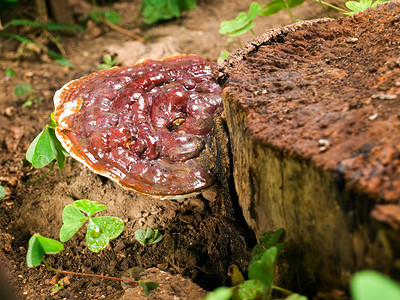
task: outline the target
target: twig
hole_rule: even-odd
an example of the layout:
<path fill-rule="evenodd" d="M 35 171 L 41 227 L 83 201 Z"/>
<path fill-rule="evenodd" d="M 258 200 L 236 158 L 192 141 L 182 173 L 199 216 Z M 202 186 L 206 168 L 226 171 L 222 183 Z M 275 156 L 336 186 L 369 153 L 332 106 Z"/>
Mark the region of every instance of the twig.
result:
<path fill-rule="evenodd" d="M 45 266 L 50 270 L 54 272 L 68 275 L 79 276 L 89 277 L 96 278 L 106 279 L 120 281 L 124 281 L 136 284 L 138 284 L 138 281 L 134 280 L 116 277 L 107 276 L 103 275 L 93 274 L 83 273 L 68 271 L 57 269 L 49 265 L 45 259 L 42 260 Z"/>
<path fill-rule="evenodd" d="M 337 6 L 331 4 L 324 1 L 318 0 L 313 0 L 319 3 L 327 6 L 334 9 L 339 11 L 343 13 L 346 13 L 350 11 L 341 8 Z"/>
<path fill-rule="evenodd" d="M 140 41 L 144 43 L 148 43 L 147 42 L 145 39 L 138 35 L 117 25 L 110 22 L 104 19 L 101 19 L 101 22 L 109 27 L 114 30 L 120 33 L 132 38 Z"/>

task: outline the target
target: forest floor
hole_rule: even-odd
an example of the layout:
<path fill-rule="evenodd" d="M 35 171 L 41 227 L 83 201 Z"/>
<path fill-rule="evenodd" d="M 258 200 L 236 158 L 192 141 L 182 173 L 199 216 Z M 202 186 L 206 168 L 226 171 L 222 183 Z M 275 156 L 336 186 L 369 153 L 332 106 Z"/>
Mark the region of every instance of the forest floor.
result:
<path fill-rule="evenodd" d="M 107 53 L 118 57 L 118 65 L 130 65 L 142 58 L 158 59 L 178 53 L 196 54 L 215 63 L 222 50 L 234 51 L 253 38 L 252 34 L 248 33 L 238 39 L 228 39 L 217 32 L 221 21 L 232 19 L 241 11 L 247 11 L 251 1 L 228 0 L 216 1 L 200 1 L 197 9 L 183 14 L 182 18 L 155 25 L 145 25 L 137 16 L 138 4 L 134 2 L 119 2 L 101 9 L 117 10 L 123 18 L 118 25 L 139 35 L 148 37 L 148 43 L 144 44 L 109 28 L 92 27 L 80 33 L 62 36 L 61 43 L 74 68 L 62 67 L 44 55 L 26 51 L 17 60 L 15 56 L 18 43 L 2 38 L 0 52 L 0 183 L 6 187 L 7 195 L 0 203 L 0 262 L 7 271 L 10 283 L 19 299 L 108 299 L 122 289 L 120 283 L 115 281 L 57 275 L 43 267 L 28 269 L 25 261 L 29 237 L 37 231 L 44 236 L 56 238 L 61 224 L 62 208 L 74 200 L 85 198 L 106 203 L 109 207 L 108 213 L 122 218 L 126 223 L 126 231 L 101 253 L 92 253 L 86 248 L 82 231 L 67 244 L 64 252 L 48 259 L 50 264 L 66 270 L 115 276 L 120 276 L 123 271 L 133 266 L 152 267 L 188 277 L 204 289 L 211 290 L 220 285 L 229 284 L 225 269 L 232 263 L 245 266 L 247 246 L 241 244 L 241 225 L 219 216 L 213 209 L 212 199 L 205 200 L 200 197 L 179 201 L 164 201 L 136 196 L 134 192 L 124 191 L 114 183 L 92 173 L 78 163 L 69 158 L 65 170 L 55 170 L 44 180 L 32 186 L 21 185 L 21 180 L 33 180 L 44 172 L 23 166 L 26 151 L 34 138 L 49 121 L 49 116 L 53 109 L 53 94 L 69 81 L 99 70 L 97 66 Z M 147 226 L 161 229 L 164 235 L 163 242 L 144 248 L 134 241 L 133 235 L 134 229 Z M 268 29 L 281 27 L 294 22 L 288 13 L 284 11 L 273 16 L 256 19 L 255 34 L 261 34 Z M 317 3 L 310 1 L 292 11 L 300 19 L 312 19 L 326 16 L 322 7 Z M 16 97 L 13 92 L 16 84 L 29 84 L 35 91 L 27 97 Z M 6 78 L 4 74 L 7 67 L 15 70 L 16 76 Z M 64 277 L 64 288 L 52 290 L 57 282 Z M 28 100 L 34 100 L 29 106 Z"/>

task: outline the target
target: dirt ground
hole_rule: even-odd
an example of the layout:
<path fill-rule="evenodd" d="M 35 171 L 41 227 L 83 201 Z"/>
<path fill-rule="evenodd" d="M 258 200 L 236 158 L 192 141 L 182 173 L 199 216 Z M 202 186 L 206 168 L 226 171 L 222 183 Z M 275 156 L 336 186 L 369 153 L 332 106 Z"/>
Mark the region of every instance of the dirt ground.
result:
<path fill-rule="evenodd" d="M 119 11 L 122 17 L 119 25 L 142 36 L 148 36 L 150 42 L 145 45 L 113 30 L 105 28 L 89 28 L 84 32 L 71 36 L 62 36 L 61 43 L 75 68 L 71 69 L 61 66 L 42 55 L 26 51 L 19 59 L 15 58 L 17 43 L 2 38 L 0 50 L 0 183 L 7 188 L 7 197 L 0 202 L 0 262 L 7 271 L 10 283 L 19 299 L 108 299 L 123 289 L 118 281 L 70 277 L 64 289 L 52 291 L 55 283 L 64 276 L 56 275 L 42 266 L 35 269 L 28 269 L 25 260 L 29 237 L 36 232 L 48 237 L 57 238 L 60 226 L 63 207 L 75 200 L 85 198 L 105 203 L 110 207 L 104 214 L 121 217 L 126 223 L 126 228 L 121 236 L 114 240 L 103 252 L 92 253 L 86 248 L 83 231 L 66 243 L 63 253 L 48 258 L 48 262 L 55 267 L 66 270 L 114 276 L 120 276 L 123 271 L 134 266 L 154 267 L 189 278 L 207 291 L 230 282 L 225 271 L 233 262 L 245 271 L 254 237 L 245 229 L 245 225 L 225 217 L 220 204 L 216 203 L 214 190 L 191 199 L 161 201 L 124 190 L 109 180 L 92 173 L 78 162 L 68 159 L 66 168 L 62 171 L 56 169 L 42 181 L 29 187 L 20 183 L 38 178 L 44 172 L 24 165 L 25 153 L 30 143 L 48 121 L 53 108 L 52 98 L 56 90 L 69 81 L 96 71 L 104 54 L 119 55 L 118 65 L 129 65 L 141 58 L 161 58 L 177 53 L 187 53 L 196 54 L 211 61 L 216 61 L 222 50 L 233 51 L 254 37 L 249 33 L 238 39 L 228 39 L 218 33 L 220 21 L 234 18 L 238 12 L 247 10 L 251 1 L 206 1 L 199 1 L 197 9 L 184 14 L 182 18 L 151 26 L 146 25 L 137 19 L 138 1 L 114 3 L 111 8 Z M 160 243 L 144 248 L 134 240 L 134 230 L 148 227 L 158 228 L 165 236 Z M 293 22 L 287 12 L 281 12 L 274 16 L 257 20 L 254 30 L 258 35 L 271 28 L 276 28 Z M 293 10 L 297 18 L 310 19 L 325 16 L 323 8 L 311 1 Z M 29 106 L 22 107 L 27 98 L 16 98 L 13 93 L 14 86 L 21 83 L 28 83 L 36 91 L 33 95 L 42 100 Z M 4 76 L 6 68 L 14 68 L 16 76 L 8 78 Z"/>

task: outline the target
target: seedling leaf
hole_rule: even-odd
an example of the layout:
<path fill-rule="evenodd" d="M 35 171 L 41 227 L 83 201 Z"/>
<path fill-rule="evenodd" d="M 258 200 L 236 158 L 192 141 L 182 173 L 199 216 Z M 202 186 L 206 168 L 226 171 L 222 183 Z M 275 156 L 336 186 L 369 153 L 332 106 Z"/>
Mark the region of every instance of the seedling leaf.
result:
<path fill-rule="evenodd" d="M 96 213 L 107 209 L 107 205 L 104 204 L 96 201 L 91 201 L 87 199 L 82 199 L 80 200 L 74 201 L 73 205 L 79 210 L 87 214 L 89 217 Z"/>
<path fill-rule="evenodd" d="M 45 166 L 55 159 L 56 156 L 53 150 L 52 142 L 51 140 L 51 136 L 49 132 L 49 127 L 47 124 L 46 126 L 33 141 L 29 147 L 26 154 L 26 159 L 36 168 L 41 168 Z"/>
<path fill-rule="evenodd" d="M 400 299 L 400 285 L 393 280 L 381 274 L 374 271 L 368 270 L 357 272 L 354 276 L 353 276 L 350 283 L 350 287 L 351 295 L 354 300 L 372 300 L 376 299 L 395 300 Z"/>
<path fill-rule="evenodd" d="M 162 20 L 168 20 L 180 16 L 181 11 L 190 10 L 197 6 L 196 0 L 143 0 L 141 6 L 140 11 L 144 18 L 144 22 L 148 24 L 152 24 Z"/>
<path fill-rule="evenodd" d="M 278 229 L 277 231 L 273 232 L 268 232 L 264 234 L 259 238 L 260 240 L 260 244 L 257 244 L 253 249 L 251 254 L 252 258 L 251 262 L 261 259 L 261 258 L 265 251 L 273 246 L 276 246 L 278 251 L 277 252 L 277 256 L 280 256 L 279 255 L 283 249 L 283 243 L 276 244 L 282 238 L 284 231 L 283 229 Z"/>
<path fill-rule="evenodd" d="M 124 228 L 125 224 L 120 218 L 107 216 L 103 216 L 101 217 L 96 217 L 89 219 L 89 222 L 86 234 L 86 242 L 89 249 L 94 252 L 98 252 L 103 249 L 108 245 L 110 239 L 113 239 L 119 236 L 122 232 Z"/>
<path fill-rule="evenodd" d="M 121 17 L 119 13 L 116 11 L 93 11 L 90 13 L 90 17 L 94 22 L 99 23 L 100 23 L 102 19 L 103 19 L 111 23 L 116 24 L 120 21 Z"/>
<path fill-rule="evenodd" d="M 253 2 L 250 6 L 247 14 L 244 12 L 240 12 L 234 20 L 225 21 L 221 22 L 220 27 L 219 34 L 227 34 L 232 37 L 240 35 L 252 29 L 255 24 L 253 21 L 260 14 L 264 7 L 257 3 L 258 2 Z"/>
<path fill-rule="evenodd" d="M 142 229 L 139 229 L 135 231 L 135 237 L 138 242 L 143 246 L 147 246 L 156 243 L 160 242 L 162 240 L 163 236 L 159 231 L 158 229 L 152 230 L 154 229 L 148 228 L 146 230 Z"/>
<path fill-rule="evenodd" d="M 6 193 L 6 192 L 5 188 L 1 185 L 0 186 L 0 199 L 1 201 L 4 197 L 5 199 Z"/>
<path fill-rule="evenodd" d="M 114 59 L 110 54 L 107 54 L 103 56 L 103 63 L 97 65 L 97 68 L 103 69 L 107 69 L 112 67 L 116 64 L 118 60 L 118 56 L 117 55 Z"/>
<path fill-rule="evenodd" d="M 346 7 L 350 9 L 352 11 L 350 12 L 345 12 L 345 14 L 350 15 L 351 15 L 364 10 L 370 7 L 376 7 L 379 3 L 388 1 L 390 0 L 378 0 L 374 2 L 371 1 L 373 0 L 360 0 L 358 1 L 348 1 L 345 3 Z"/>
<path fill-rule="evenodd" d="M 225 287 L 217 287 L 212 293 L 208 294 L 204 300 L 230 300 L 233 294 L 233 293 L 232 289 Z"/>
<path fill-rule="evenodd" d="M 156 289 L 159 285 L 157 282 L 145 281 L 139 280 L 139 285 L 144 289 L 144 293 L 146 297 L 148 296 L 151 291 L 152 290 Z"/>
<path fill-rule="evenodd" d="M 16 34 L 4 32 L 0 32 L 0 36 L 2 36 L 12 38 L 19 41 L 20 42 L 24 43 L 33 44 L 39 47 L 40 47 L 40 45 L 27 38 L 24 37 Z"/>
<path fill-rule="evenodd" d="M 88 218 L 83 215 L 82 214 L 79 210 L 79 209 L 74 206 L 70 204 L 64 207 L 62 219 L 63 219 L 63 224 L 60 230 L 60 239 L 63 243 L 67 241 L 80 229 L 83 224 Z"/>
<path fill-rule="evenodd" d="M 251 262 L 249 266 L 248 275 L 249 279 L 256 279 L 267 285 L 272 285 L 274 278 L 274 273 L 273 266 L 276 259 L 279 253 L 277 247 L 272 247 L 265 251 L 260 260 L 255 261 Z"/>
<path fill-rule="evenodd" d="M 305 296 L 295 293 L 291 294 L 288 298 L 287 296 L 286 300 L 307 300 L 309 299 Z"/>
<path fill-rule="evenodd" d="M 55 61 L 62 66 L 65 66 L 72 69 L 73 67 L 72 63 L 66 58 L 63 56 L 62 55 L 50 50 L 47 50 L 47 54 L 51 59 Z"/>
<path fill-rule="evenodd" d="M 3 31 L 7 28 L 12 25 L 15 26 L 23 26 L 38 27 L 45 28 L 51 31 L 54 30 L 71 30 L 82 31 L 84 30 L 81 26 L 64 24 L 59 23 L 43 22 L 21 19 L 14 19 L 9 22 L 3 26 Z"/>
<path fill-rule="evenodd" d="M 217 60 L 218 64 L 219 63 L 226 59 L 230 54 L 228 51 L 224 50 L 223 50 Z"/>
<path fill-rule="evenodd" d="M 284 9 L 289 9 L 300 5 L 306 0 L 272 0 L 267 4 L 265 5 L 263 11 L 259 14 L 262 16 L 267 16 L 272 15 Z"/>
<path fill-rule="evenodd" d="M 194 9 L 197 5 L 196 1 L 194 0 L 182 0 L 178 1 L 178 3 L 179 6 L 182 11 L 188 11 Z"/>
<path fill-rule="evenodd" d="M 58 165 L 61 170 L 65 167 L 65 160 L 66 152 L 59 141 L 56 137 L 54 128 L 47 125 L 46 126 L 33 141 L 29 147 L 26 154 L 26 159 L 36 168 L 42 168 L 48 164 L 56 158 Z"/>
<path fill-rule="evenodd" d="M 16 73 L 14 69 L 8 67 L 7 69 L 6 67 L 5 76 L 7 77 L 11 77 L 16 75 Z"/>
<path fill-rule="evenodd" d="M 243 275 L 240 271 L 238 266 L 234 264 L 231 264 L 233 265 L 229 266 L 227 275 L 231 278 L 231 284 L 232 286 L 236 286 L 242 284 L 245 280 Z"/>
<path fill-rule="evenodd" d="M 282 236 L 284 232 L 283 228 L 280 228 L 274 232 L 270 232 L 263 234 L 260 238 L 260 243 L 267 249 L 271 247 L 276 245 L 276 244 Z"/>
<path fill-rule="evenodd" d="M 53 239 L 48 238 L 44 237 L 37 233 L 30 238 L 29 243 L 27 254 L 27 263 L 28 267 L 34 267 L 39 266 L 42 261 L 45 254 L 54 254 L 58 253 L 63 250 L 64 247 L 63 244 Z"/>
<path fill-rule="evenodd" d="M 23 83 L 21 84 L 17 84 L 14 88 L 14 95 L 17 97 L 23 97 L 31 93 L 35 92 L 36 91 L 32 89 L 29 84 Z"/>
<path fill-rule="evenodd" d="M 257 280 L 247 280 L 239 286 L 238 295 L 240 300 L 241 299 L 263 299 L 262 296 L 268 292 L 267 290 L 268 286 L 265 286 L 261 281 Z M 271 287 L 268 288 L 271 289 Z"/>

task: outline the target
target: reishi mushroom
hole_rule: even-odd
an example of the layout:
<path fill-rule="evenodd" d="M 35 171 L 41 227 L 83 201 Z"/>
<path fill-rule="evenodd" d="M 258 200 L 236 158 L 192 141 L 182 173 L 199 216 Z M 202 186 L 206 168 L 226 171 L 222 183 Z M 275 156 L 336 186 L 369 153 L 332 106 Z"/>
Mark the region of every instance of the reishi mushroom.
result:
<path fill-rule="evenodd" d="M 195 194 L 215 183 L 215 177 L 212 171 L 214 160 L 210 147 L 213 116 L 221 111 L 221 90 L 218 84 L 212 80 L 216 65 L 194 55 L 180 55 L 161 60 L 144 60 L 131 67 L 116 67 L 91 74 L 65 84 L 54 96 L 55 111 L 54 116 L 57 123 L 56 134 L 64 147 L 73 157 L 87 166 L 93 171 L 115 181 L 126 188 L 163 199 L 186 197 Z"/>

